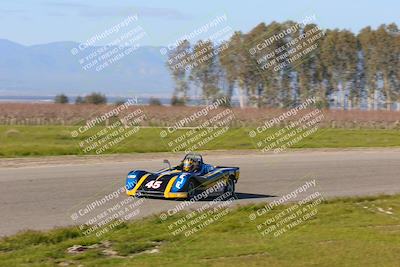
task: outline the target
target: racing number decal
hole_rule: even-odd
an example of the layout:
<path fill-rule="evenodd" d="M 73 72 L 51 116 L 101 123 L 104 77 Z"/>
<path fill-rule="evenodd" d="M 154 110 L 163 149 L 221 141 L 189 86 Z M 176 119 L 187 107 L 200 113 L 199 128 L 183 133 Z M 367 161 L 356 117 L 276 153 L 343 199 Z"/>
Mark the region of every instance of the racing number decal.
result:
<path fill-rule="evenodd" d="M 148 188 L 158 189 L 161 186 L 162 182 L 163 181 L 157 181 L 153 180 L 149 182 L 145 185 Z"/>

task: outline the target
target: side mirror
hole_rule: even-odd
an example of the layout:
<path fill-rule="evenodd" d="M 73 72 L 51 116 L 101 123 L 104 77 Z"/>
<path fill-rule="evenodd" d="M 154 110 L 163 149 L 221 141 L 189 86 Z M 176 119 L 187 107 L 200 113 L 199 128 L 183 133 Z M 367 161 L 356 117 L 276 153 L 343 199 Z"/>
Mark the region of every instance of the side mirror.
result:
<path fill-rule="evenodd" d="M 163 163 L 168 164 L 169 168 L 171 168 L 171 164 L 170 164 L 169 160 L 165 159 L 164 158 Z"/>

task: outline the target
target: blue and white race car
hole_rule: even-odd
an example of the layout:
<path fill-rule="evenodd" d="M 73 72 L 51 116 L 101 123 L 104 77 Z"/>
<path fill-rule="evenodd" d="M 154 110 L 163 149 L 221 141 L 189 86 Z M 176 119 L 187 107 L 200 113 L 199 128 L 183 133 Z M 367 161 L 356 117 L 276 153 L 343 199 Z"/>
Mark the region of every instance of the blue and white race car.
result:
<path fill-rule="evenodd" d="M 214 166 L 204 163 L 201 155 L 189 152 L 178 166 L 172 167 L 167 159 L 163 161 L 169 165 L 169 167 L 153 173 L 143 170 L 134 170 L 128 173 L 126 180 L 126 191 L 129 196 L 145 196 L 167 198 L 177 198 L 192 199 L 197 195 L 204 191 L 211 192 L 210 196 L 220 195 L 228 192 L 233 195 L 235 194 L 235 185 L 239 178 L 239 167 L 233 167 Z M 206 190 L 211 188 L 217 188 L 217 190 Z"/>

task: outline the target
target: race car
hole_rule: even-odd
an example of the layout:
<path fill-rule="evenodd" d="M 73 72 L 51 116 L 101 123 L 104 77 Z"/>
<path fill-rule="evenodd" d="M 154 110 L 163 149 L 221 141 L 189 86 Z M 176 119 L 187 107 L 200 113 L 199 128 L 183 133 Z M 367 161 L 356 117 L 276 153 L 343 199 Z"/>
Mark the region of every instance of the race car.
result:
<path fill-rule="evenodd" d="M 192 199 L 201 194 L 210 197 L 227 193 L 227 195 L 235 195 L 235 185 L 239 178 L 239 167 L 232 167 L 214 166 L 204 163 L 201 154 L 189 153 L 184 158 L 179 165 L 172 167 L 168 160 L 164 160 L 170 167 L 154 172 L 150 172 L 143 170 L 134 170 L 128 173 L 126 180 L 126 193 L 130 196 L 143 196 L 167 198 L 186 199 Z"/>

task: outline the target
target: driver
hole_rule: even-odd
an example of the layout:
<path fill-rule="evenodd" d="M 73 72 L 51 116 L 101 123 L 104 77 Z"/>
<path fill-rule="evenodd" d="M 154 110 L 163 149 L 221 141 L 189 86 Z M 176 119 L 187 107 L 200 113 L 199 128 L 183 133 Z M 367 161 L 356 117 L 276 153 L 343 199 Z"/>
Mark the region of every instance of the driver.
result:
<path fill-rule="evenodd" d="M 186 158 L 183 163 L 183 171 L 188 172 L 196 172 L 200 170 L 200 161 L 199 159 L 187 158 Z"/>

